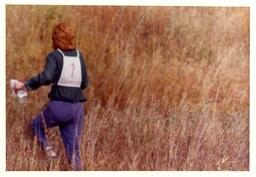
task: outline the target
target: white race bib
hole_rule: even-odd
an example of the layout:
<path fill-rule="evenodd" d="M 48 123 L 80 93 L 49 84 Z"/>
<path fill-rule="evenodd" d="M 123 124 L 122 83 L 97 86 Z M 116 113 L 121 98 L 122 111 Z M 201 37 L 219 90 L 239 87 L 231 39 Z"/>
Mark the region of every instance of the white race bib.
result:
<path fill-rule="evenodd" d="M 61 86 L 72 87 L 76 87 L 80 88 L 82 80 L 81 65 L 79 54 L 78 50 L 77 52 L 77 56 L 76 57 L 66 56 L 63 53 L 59 48 L 58 51 L 62 54 L 63 58 L 63 65 L 60 77 L 58 82 L 57 85 Z"/>

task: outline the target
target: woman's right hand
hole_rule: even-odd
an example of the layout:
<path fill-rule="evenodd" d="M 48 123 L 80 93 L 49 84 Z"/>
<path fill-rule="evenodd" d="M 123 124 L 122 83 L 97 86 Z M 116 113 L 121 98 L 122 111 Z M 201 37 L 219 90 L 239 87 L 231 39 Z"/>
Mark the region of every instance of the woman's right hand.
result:
<path fill-rule="evenodd" d="M 14 89 L 18 91 L 19 90 L 23 89 L 24 87 L 24 83 L 19 81 L 15 84 Z"/>

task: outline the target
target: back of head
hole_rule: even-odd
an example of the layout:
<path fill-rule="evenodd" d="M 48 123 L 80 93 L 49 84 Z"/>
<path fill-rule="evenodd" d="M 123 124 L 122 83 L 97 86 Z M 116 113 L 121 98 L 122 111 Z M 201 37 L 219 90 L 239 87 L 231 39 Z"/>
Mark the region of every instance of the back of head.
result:
<path fill-rule="evenodd" d="M 54 28 L 52 33 L 52 37 L 53 47 L 55 50 L 59 48 L 59 49 L 64 50 L 70 50 L 75 49 L 74 40 L 74 32 L 70 25 L 69 25 L 66 23 L 58 23 Z"/>

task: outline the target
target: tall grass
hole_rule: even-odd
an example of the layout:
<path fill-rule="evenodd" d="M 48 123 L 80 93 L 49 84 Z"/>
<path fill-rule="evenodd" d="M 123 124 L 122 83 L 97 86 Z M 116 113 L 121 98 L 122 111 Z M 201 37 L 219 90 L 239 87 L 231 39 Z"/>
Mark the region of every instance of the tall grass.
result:
<path fill-rule="evenodd" d="M 61 21 L 66 21 L 76 28 L 76 40 L 77 48 L 85 55 L 90 81 L 89 87 L 86 91 L 88 101 L 85 105 L 86 114 L 81 146 L 82 158 L 87 170 L 249 170 L 249 164 L 249 8 L 199 7 L 115 7 L 107 6 L 103 7 L 83 6 L 20 6 L 8 5 L 6 12 L 7 32 L 6 36 L 7 48 L 6 64 L 7 70 L 7 83 L 12 77 L 25 80 L 41 71 L 45 63 L 45 57 L 51 50 L 51 32 L 54 25 Z M 67 170 L 64 151 L 57 127 L 49 131 L 48 135 L 60 157 L 54 160 L 47 160 L 37 145 L 36 139 L 32 139 L 30 125 L 31 119 L 47 100 L 48 87 L 43 87 L 35 92 L 30 92 L 29 101 L 24 105 L 19 104 L 11 96 L 7 84 L 7 146 L 7 170 Z"/>

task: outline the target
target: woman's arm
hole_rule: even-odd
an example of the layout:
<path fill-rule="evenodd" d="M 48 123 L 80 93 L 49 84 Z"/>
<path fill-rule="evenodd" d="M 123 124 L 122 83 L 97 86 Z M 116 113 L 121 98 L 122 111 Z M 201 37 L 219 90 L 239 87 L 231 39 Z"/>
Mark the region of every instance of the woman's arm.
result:
<path fill-rule="evenodd" d="M 57 66 L 56 59 L 52 54 L 49 54 L 47 57 L 47 62 L 43 71 L 37 75 L 38 76 L 33 77 L 25 82 L 25 85 L 26 89 L 30 90 L 34 90 L 38 88 L 43 85 L 47 85 L 51 84 L 54 77 L 54 76 L 56 69 Z"/>
<path fill-rule="evenodd" d="M 81 62 L 82 74 L 82 79 L 81 88 L 82 90 L 86 88 L 87 88 L 89 80 L 88 79 L 87 69 L 86 64 L 85 64 L 83 55 L 80 54 L 81 58 Z"/>

